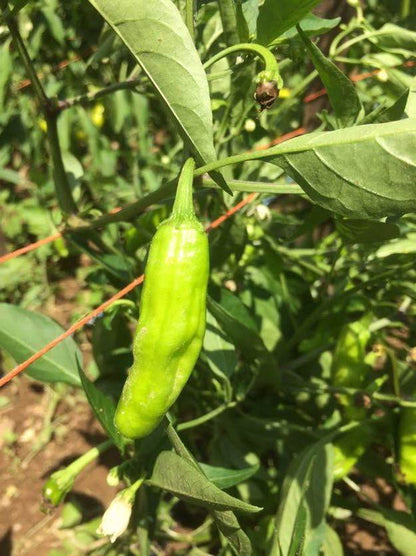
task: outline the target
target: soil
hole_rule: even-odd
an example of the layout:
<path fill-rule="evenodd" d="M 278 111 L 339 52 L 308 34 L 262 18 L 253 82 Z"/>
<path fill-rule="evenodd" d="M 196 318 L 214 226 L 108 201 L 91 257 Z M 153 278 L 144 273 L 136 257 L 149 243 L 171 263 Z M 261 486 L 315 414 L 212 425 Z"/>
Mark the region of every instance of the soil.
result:
<path fill-rule="evenodd" d="M 45 512 L 41 494 L 43 485 L 51 472 L 66 465 L 106 438 L 93 416 L 87 403 L 77 394 L 66 396 L 60 401 L 52 425 L 52 438 L 37 454 L 33 451 L 42 430 L 44 417 L 50 397 L 48 390 L 20 376 L 2 390 L 2 395 L 8 398 L 10 403 L 0 411 L 0 467 L 2 471 L 0 479 L 0 556 L 22 556 L 26 555 L 47 556 L 52 548 L 58 548 L 67 533 L 59 528 L 61 509 Z M 75 482 L 72 499 L 82 499 L 83 505 L 99 516 L 115 494 L 115 489 L 106 484 L 108 469 L 119 462 L 116 450 L 107 453 L 83 473 Z M 76 400 L 76 410 L 72 404 Z"/>

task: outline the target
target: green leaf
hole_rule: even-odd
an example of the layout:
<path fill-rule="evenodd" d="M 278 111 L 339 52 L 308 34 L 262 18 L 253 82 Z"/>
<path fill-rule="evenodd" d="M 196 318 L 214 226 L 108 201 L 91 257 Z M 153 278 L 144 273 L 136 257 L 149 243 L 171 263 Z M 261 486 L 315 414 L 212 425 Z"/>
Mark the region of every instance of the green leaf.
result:
<path fill-rule="evenodd" d="M 250 541 L 246 534 L 241 528 L 237 519 L 233 512 L 229 511 L 217 511 L 213 513 L 214 520 L 218 528 L 227 539 L 236 556 L 252 556 L 253 553 Z"/>
<path fill-rule="evenodd" d="M 96 417 L 115 444 L 122 452 L 124 451 L 125 441 L 116 428 L 114 423 L 115 405 L 111 399 L 102 392 L 87 378 L 80 365 L 79 364 L 78 370 L 82 385 L 83 388 L 89 403 Z"/>
<path fill-rule="evenodd" d="M 340 127 L 349 127 L 355 123 L 362 109 L 360 101 L 354 85 L 350 79 L 331 61 L 325 56 L 315 44 L 311 42 L 300 26 L 297 26 L 298 32 L 324 85 L 327 90 L 328 96 L 336 117 L 338 123 Z"/>
<path fill-rule="evenodd" d="M 257 40 L 260 44 L 267 45 L 274 43 L 277 38 L 304 18 L 321 0 L 290 0 L 290 2 L 286 0 L 265 0 L 264 4 L 260 7 L 257 25 Z"/>
<path fill-rule="evenodd" d="M 299 24 L 303 31 L 308 36 L 317 36 L 326 33 L 336 27 L 340 23 L 341 19 L 340 17 L 329 19 L 320 18 L 312 13 L 310 13 L 299 22 Z M 273 42 L 273 46 L 294 38 L 298 35 L 295 25 Z"/>
<path fill-rule="evenodd" d="M 117 2 L 110 0 L 89 0 L 120 37 L 134 56 L 153 85 L 159 97 L 178 126 L 181 133 L 189 148 L 202 163 L 212 162 L 217 159 L 213 143 L 213 131 L 212 116 L 207 78 L 200 59 L 188 30 L 175 4 L 170 0 L 121 0 Z M 231 192 L 221 175 L 217 171 L 213 177 L 225 191 Z"/>
<path fill-rule="evenodd" d="M 403 512 L 392 510 L 382 508 L 379 512 L 372 510 L 363 508 L 358 510 L 357 515 L 363 519 L 385 528 L 388 536 L 392 544 L 399 552 L 403 556 L 414 556 L 416 543 L 416 522 L 412 515 Z"/>
<path fill-rule="evenodd" d="M 229 510 L 220 511 L 215 509 L 212 514 L 218 528 L 227 539 L 236 556 L 251 556 L 252 552 L 250 540 L 241 528 L 237 519 L 233 512 Z M 172 444 L 177 455 L 184 459 L 199 473 L 205 476 L 201 466 L 196 462 L 181 440 L 173 427 L 170 424 L 167 429 L 169 439 Z"/>
<path fill-rule="evenodd" d="M 416 49 L 416 32 L 390 23 L 386 23 L 377 31 L 371 34 L 370 38 L 371 42 L 375 43 L 379 48 L 385 49 L 393 53 L 408 55 L 410 52 L 413 57 L 414 52 Z"/>
<path fill-rule="evenodd" d="M 393 255 L 400 255 L 407 254 L 416 253 L 416 233 L 410 233 L 406 238 L 395 240 L 385 245 L 383 245 L 378 249 L 376 253 L 376 257 L 380 258 L 384 258 Z"/>
<path fill-rule="evenodd" d="M 257 22 L 259 10 L 259 5 L 258 0 L 242 0 L 242 11 L 244 15 L 245 20 L 247 23 L 249 37 L 255 37 L 257 30 Z"/>
<path fill-rule="evenodd" d="M 5 303 L 0 303 L 0 347 L 6 351 L 20 364 L 64 332 L 63 328 L 47 316 Z M 28 367 L 26 372 L 30 377 L 43 382 L 64 382 L 78 387 L 81 383 L 78 375 L 77 366 L 83 357 L 73 339 L 69 337 Z"/>
<path fill-rule="evenodd" d="M 131 333 L 127 325 L 126 319 L 119 312 L 111 320 L 110 324 L 106 325 L 108 317 L 105 316 L 94 323 L 92 341 L 94 358 L 100 371 L 101 376 L 115 375 L 119 376 L 123 376 L 132 363 L 132 353 L 131 346 L 132 340 Z"/>
<path fill-rule="evenodd" d="M 400 229 L 397 225 L 392 223 L 355 219 L 347 219 L 345 220 L 337 220 L 336 225 L 337 229 L 341 236 L 345 244 L 364 243 L 371 243 L 382 242 L 399 237 L 400 235 Z"/>
<path fill-rule="evenodd" d="M 256 465 L 241 469 L 236 470 L 223 468 L 200 463 L 199 465 L 209 481 L 222 490 L 230 488 L 240 483 L 244 482 L 256 473 L 259 469 L 259 465 Z"/>
<path fill-rule="evenodd" d="M 271 556 L 289 556 L 293 547 L 293 539 L 297 538 L 298 542 L 294 545 L 298 547 L 304 542 L 300 540 L 305 536 L 306 542 L 322 524 L 330 501 L 333 481 L 333 454 L 331 445 L 325 445 L 324 441 L 320 441 L 305 449 L 303 453 L 293 461 L 285 478 L 281 493 L 281 498 L 276 518 L 275 529 L 275 534 Z M 301 506 L 305 507 L 308 517 L 306 527 L 303 527 L 303 518 Z M 304 533 L 300 534 L 303 528 Z"/>
<path fill-rule="evenodd" d="M 224 382 L 224 392 L 226 399 L 230 401 L 232 397 L 232 388 L 230 378 L 237 366 L 237 358 L 235 346 L 229 342 L 220 328 L 216 319 L 208 310 L 207 313 L 206 329 L 203 344 L 203 352 L 207 360 L 209 366 L 212 372 Z"/>
<path fill-rule="evenodd" d="M 324 208 L 354 218 L 371 218 L 375 219 L 387 216 L 394 216 L 416 211 L 416 119 L 408 119 L 403 121 L 356 127 L 328 132 L 314 133 L 294 139 L 265 151 L 258 157 L 284 168 L 291 177 L 298 182 L 311 199 Z"/>
<path fill-rule="evenodd" d="M 173 452 L 167 451 L 163 451 L 159 455 L 154 467 L 152 477 L 147 483 L 154 486 L 170 492 L 179 498 L 199 506 L 212 510 L 232 510 L 252 513 L 256 513 L 262 509 L 247 503 L 229 495 L 221 490 L 212 483 L 188 461 Z"/>
<path fill-rule="evenodd" d="M 380 105 L 380 107 L 369 114 L 359 122 L 360 125 L 374 123 L 382 123 L 400 120 L 403 116 L 405 112 L 409 98 L 409 94 L 410 90 L 406 89 L 398 98 L 394 103 L 387 107 Z"/>
<path fill-rule="evenodd" d="M 264 353 L 266 349 L 262 340 L 257 331 L 247 325 L 244 320 L 240 320 L 240 316 L 235 312 L 232 313 L 214 300 L 208 296 L 207 305 L 209 310 L 218 322 L 224 331 L 230 338 L 234 344 L 250 357 L 254 357 Z"/>
<path fill-rule="evenodd" d="M 342 544 L 338 535 L 335 530 L 331 528 L 328 524 L 325 524 L 325 537 L 324 542 L 322 548 L 323 556 L 344 556 L 344 552 L 343 549 Z"/>

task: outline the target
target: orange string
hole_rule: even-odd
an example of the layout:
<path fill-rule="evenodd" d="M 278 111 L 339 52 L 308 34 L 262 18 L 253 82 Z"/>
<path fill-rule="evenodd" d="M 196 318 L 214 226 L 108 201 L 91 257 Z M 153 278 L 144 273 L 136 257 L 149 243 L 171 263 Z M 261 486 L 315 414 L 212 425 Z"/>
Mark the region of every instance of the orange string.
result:
<path fill-rule="evenodd" d="M 25 361 L 18 365 L 8 373 L 4 377 L 0 378 L 0 388 L 6 384 L 16 376 L 25 370 L 29 366 L 35 362 L 61 342 L 74 333 L 86 324 L 92 319 L 96 317 L 112 304 L 115 301 L 123 297 L 137 286 L 142 283 L 145 275 L 141 275 L 120 291 L 84 317 L 75 323 L 67 330 L 46 345 L 40 350 L 34 354 Z M 244 206 L 253 200 L 257 194 L 252 193 L 239 203 L 230 209 L 226 213 L 206 227 L 207 232 L 217 227 L 223 222 L 234 214 Z"/>
<path fill-rule="evenodd" d="M 0 257 L 0 264 L 26 253 L 30 252 L 61 237 L 62 234 L 59 232 L 47 237 L 21 248 L 14 251 L 6 254 Z"/>
<path fill-rule="evenodd" d="M 0 388 L 52 349 L 57 345 L 75 332 L 80 328 L 86 324 L 92 319 L 96 317 L 114 302 L 124 296 L 138 285 L 142 283 L 144 279 L 144 275 L 141 275 L 128 285 L 112 297 L 74 324 L 68 329 L 37 352 L 25 361 L 17 366 L 0 379 Z"/>
<path fill-rule="evenodd" d="M 22 248 L 6 254 L 0 257 L 0 264 L 18 256 L 36 249 L 41 246 L 49 243 L 63 236 L 59 232 L 48 237 L 42 239 L 32 244 L 30 244 Z M 298 136 L 305 134 L 307 130 L 302 127 L 295 130 L 275 139 L 266 145 L 258 146 L 253 150 L 265 150 L 270 147 L 278 144 Z M 209 225 L 207 229 L 212 229 L 218 226 L 220 224 L 214 224 L 218 221 L 222 222 L 229 217 L 227 213 L 231 211 L 230 217 L 240 208 L 240 202 L 237 209 L 234 207 L 224 215 Z M 122 208 L 118 207 L 111 210 L 110 214 L 118 212 Z M 253 199 L 249 199 L 248 204 Z M 243 206 L 245 204 L 242 200 Z"/>
<path fill-rule="evenodd" d="M 350 78 L 353 82 L 358 82 L 377 75 L 384 70 L 380 69 L 377 69 L 370 72 L 363 73 L 351 75 Z M 309 103 L 327 94 L 327 89 L 323 88 L 304 97 L 303 102 L 305 103 Z M 407 67 L 413 67 L 416 65 L 416 61 L 407 61 L 401 65 Z M 400 66 L 394 66 L 397 67 L 402 67 Z"/>
<path fill-rule="evenodd" d="M 17 257 L 21 255 L 32 251 L 40 247 L 58 239 L 64 235 L 60 232 L 56 233 L 51 235 L 26 246 L 0 256 L 0 264 Z M 119 206 L 109 211 L 109 214 L 114 214 L 120 211 L 121 209 Z"/>
<path fill-rule="evenodd" d="M 208 232 L 216 228 L 246 205 L 253 201 L 258 193 L 251 193 L 239 203 L 230 209 L 224 214 L 206 226 L 205 231 Z"/>

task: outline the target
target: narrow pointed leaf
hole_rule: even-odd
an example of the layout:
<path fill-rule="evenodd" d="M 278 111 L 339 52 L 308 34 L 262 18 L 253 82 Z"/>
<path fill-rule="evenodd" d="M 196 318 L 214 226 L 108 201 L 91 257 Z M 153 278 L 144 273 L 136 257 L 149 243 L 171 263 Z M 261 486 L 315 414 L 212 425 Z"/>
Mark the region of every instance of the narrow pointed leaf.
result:
<path fill-rule="evenodd" d="M 261 508 L 246 503 L 222 491 L 207 479 L 203 473 L 197 470 L 194 465 L 173 452 L 163 451 L 159 456 L 156 462 L 151 479 L 147 481 L 149 485 L 155 486 L 172 493 L 179 498 L 211 510 L 232 510 L 253 513 L 260 511 Z"/>
<path fill-rule="evenodd" d="M 201 163 L 213 162 L 216 158 L 213 142 L 212 116 L 207 78 L 200 59 L 188 30 L 175 4 L 170 0 L 120 0 L 116 3 L 112 0 L 89 0 L 92 4 L 124 42 L 152 83 L 157 93 L 177 125 L 185 142 Z M 215 171 L 212 176 L 222 188 L 232 194 L 220 173 Z"/>
<path fill-rule="evenodd" d="M 300 26 L 297 26 L 298 32 L 324 85 L 327 90 L 329 99 L 340 127 L 347 127 L 353 125 L 356 121 L 362 109 L 361 103 L 354 85 L 350 79 L 330 60 L 324 55 L 321 51 L 308 37 L 303 31 Z"/>

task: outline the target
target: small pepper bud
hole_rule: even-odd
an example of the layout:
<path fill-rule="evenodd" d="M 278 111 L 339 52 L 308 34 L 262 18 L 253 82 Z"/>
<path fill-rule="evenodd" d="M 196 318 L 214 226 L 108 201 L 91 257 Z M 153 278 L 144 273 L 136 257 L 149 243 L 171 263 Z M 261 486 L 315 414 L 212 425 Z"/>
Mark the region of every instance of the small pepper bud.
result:
<path fill-rule="evenodd" d="M 256 81 L 257 85 L 254 97 L 256 101 L 260 106 L 260 111 L 271 108 L 279 95 L 279 92 L 283 85 L 282 77 L 275 71 L 263 71 L 258 74 Z"/>
<path fill-rule="evenodd" d="M 52 474 L 44 486 L 43 491 L 43 496 L 46 503 L 54 506 L 58 506 L 73 487 L 74 479 L 67 471 L 67 469 L 63 469 Z"/>

